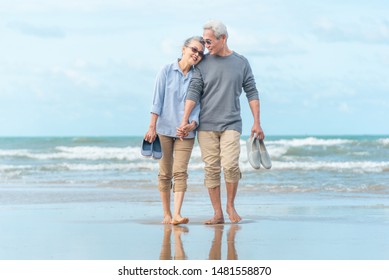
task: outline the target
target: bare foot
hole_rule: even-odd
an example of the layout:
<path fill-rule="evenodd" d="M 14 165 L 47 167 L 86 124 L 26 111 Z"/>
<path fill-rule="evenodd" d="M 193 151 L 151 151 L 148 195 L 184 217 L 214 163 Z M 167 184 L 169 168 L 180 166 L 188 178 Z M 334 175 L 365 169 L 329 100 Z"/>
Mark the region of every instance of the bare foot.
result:
<path fill-rule="evenodd" d="M 220 224 L 224 224 L 224 217 L 218 217 L 214 216 L 213 218 L 204 222 L 204 224 L 209 225 Z"/>
<path fill-rule="evenodd" d="M 176 225 L 183 224 L 187 224 L 189 221 L 190 220 L 186 217 L 180 217 L 182 218 L 177 218 L 176 220 L 176 218 L 171 221 L 171 224 Z"/>
<path fill-rule="evenodd" d="M 168 215 L 167 215 L 165 216 L 164 217 L 164 218 L 161 223 L 164 224 L 170 224 L 172 220 L 172 217 Z"/>
<path fill-rule="evenodd" d="M 230 221 L 233 223 L 237 223 L 243 219 L 238 215 L 238 214 L 235 209 L 235 208 L 230 207 L 232 208 L 227 208 L 227 212 L 229 216 Z"/>

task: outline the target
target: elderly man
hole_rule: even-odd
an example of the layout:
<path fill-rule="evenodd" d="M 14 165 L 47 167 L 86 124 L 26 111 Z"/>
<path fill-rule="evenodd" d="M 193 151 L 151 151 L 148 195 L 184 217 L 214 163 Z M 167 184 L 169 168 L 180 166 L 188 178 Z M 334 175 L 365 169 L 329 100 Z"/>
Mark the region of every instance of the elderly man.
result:
<path fill-rule="evenodd" d="M 254 120 L 250 135 L 263 140 L 264 134 L 260 124 L 260 104 L 257 89 L 250 65 L 246 58 L 232 50 L 227 46 L 228 35 L 226 26 L 221 21 L 211 20 L 204 25 L 203 35 L 208 53 L 204 57 L 202 62 L 196 66 L 188 90 L 183 120 L 176 134 L 181 137 L 185 135 L 188 124 L 189 115 L 198 101 L 201 107 L 198 131 L 198 140 L 203 160 L 205 164 L 205 185 L 208 189 L 209 196 L 214 210 L 214 216 L 204 224 L 220 224 L 225 222 L 221 204 L 220 177 L 222 167 L 223 169 L 227 193 L 227 201 L 226 210 L 232 223 L 237 223 L 242 219 L 237 212 L 234 203 L 241 174 L 239 166 L 240 144 L 240 136 L 242 132 L 242 123 L 239 97 L 244 89 Z"/>

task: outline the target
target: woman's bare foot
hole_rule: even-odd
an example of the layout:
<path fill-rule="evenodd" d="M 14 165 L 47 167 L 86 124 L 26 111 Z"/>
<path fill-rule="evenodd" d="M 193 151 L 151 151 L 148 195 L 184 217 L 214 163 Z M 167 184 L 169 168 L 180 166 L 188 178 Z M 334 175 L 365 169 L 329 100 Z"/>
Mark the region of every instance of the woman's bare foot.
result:
<path fill-rule="evenodd" d="M 169 215 L 165 215 L 164 218 L 161 223 L 164 224 L 170 224 L 172 220 L 172 217 Z"/>
<path fill-rule="evenodd" d="M 187 224 L 189 221 L 190 220 L 186 217 L 178 217 L 174 218 L 171 222 L 171 224 L 176 225 L 183 224 Z"/>
<path fill-rule="evenodd" d="M 238 215 L 238 214 L 235 209 L 235 208 L 232 207 L 228 208 L 227 206 L 227 212 L 229 216 L 230 221 L 233 223 L 237 223 L 243 219 Z"/>
<path fill-rule="evenodd" d="M 213 218 L 204 222 L 204 224 L 209 225 L 220 224 L 224 224 L 224 217 L 222 216 L 223 217 L 218 217 L 214 216 Z"/>

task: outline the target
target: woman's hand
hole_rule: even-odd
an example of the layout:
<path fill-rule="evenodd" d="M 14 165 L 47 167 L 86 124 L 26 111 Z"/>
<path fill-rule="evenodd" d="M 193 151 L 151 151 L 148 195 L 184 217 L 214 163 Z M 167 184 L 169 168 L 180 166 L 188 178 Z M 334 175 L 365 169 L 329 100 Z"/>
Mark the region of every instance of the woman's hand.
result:
<path fill-rule="evenodd" d="M 156 139 L 156 135 L 157 135 L 155 126 L 150 126 L 148 131 L 146 133 L 144 137 L 144 139 L 150 143 L 151 143 Z"/>
<path fill-rule="evenodd" d="M 149 128 L 144 137 L 144 139 L 150 143 L 151 143 L 155 140 L 157 135 L 156 130 L 156 126 L 158 117 L 160 117 L 157 114 L 153 113 L 151 113 L 151 117 L 150 121 Z"/>

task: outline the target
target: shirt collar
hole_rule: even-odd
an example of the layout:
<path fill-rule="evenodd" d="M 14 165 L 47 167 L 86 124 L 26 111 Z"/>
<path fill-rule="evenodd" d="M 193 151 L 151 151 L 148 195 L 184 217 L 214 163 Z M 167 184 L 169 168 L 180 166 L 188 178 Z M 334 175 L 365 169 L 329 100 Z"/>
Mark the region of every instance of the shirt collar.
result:
<path fill-rule="evenodd" d="M 179 71 L 182 75 L 183 73 L 181 69 L 178 64 L 178 62 L 182 59 L 180 58 L 179 58 L 174 62 L 173 66 L 173 70 Z M 192 66 L 189 71 L 188 73 L 192 71 L 193 67 L 194 66 Z"/>
<path fill-rule="evenodd" d="M 179 57 L 175 62 L 173 66 L 173 69 L 176 70 L 181 71 L 181 70 L 178 63 L 181 59 Z"/>

